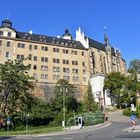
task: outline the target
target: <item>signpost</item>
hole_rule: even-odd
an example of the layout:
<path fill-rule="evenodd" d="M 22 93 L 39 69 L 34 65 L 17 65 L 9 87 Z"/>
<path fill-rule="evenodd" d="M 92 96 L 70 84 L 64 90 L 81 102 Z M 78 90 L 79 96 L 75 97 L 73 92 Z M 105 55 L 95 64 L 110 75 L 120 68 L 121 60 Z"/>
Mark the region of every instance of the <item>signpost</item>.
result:
<path fill-rule="evenodd" d="M 10 118 L 7 118 L 7 135 L 8 135 L 10 122 Z"/>
<path fill-rule="evenodd" d="M 136 111 L 136 107 L 135 109 L 134 104 L 131 104 L 131 111 Z"/>
<path fill-rule="evenodd" d="M 132 113 L 130 117 L 132 126 L 133 126 L 133 131 L 135 129 L 136 121 L 135 123 L 135 118 L 136 116 Z"/>

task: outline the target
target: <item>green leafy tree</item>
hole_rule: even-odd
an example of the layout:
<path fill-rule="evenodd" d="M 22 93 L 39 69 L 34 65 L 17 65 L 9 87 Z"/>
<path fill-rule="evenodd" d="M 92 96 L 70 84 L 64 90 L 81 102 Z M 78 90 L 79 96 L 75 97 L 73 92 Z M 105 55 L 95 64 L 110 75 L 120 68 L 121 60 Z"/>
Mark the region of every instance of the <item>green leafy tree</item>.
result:
<path fill-rule="evenodd" d="M 92 92 L 92 88 L 89 82 L 88 87 L 85 95 L 84 104 L 84 108 L 86 109 L 83 109 L 87 112 L 92 112 L 96 111 L 98 107 L 94 100 L 93 93 Z"/>
<path fill-rule="evenodd" d="M 69 82 L 67 80 L 61 79 L 59 80 L 58 81 L 56 87 L 55 85 L 54 94 L 54 98 L 52 100 L 53 109 L 59 111 L 61 111 L 63 107 L 63 95 L 64 95 L 66 103 L 67 110 L 69 111 L 76 110 L 77 106 L 77 102 L 75 98 L 74 99 L 75 87 L 71 84 L 69 84 Z M 63 89 L 63 93 L 62 91 Z"/>
<path fill-rule="evenodd" d="M 135 59 L 131 61 L 130 62 L 128 71 L 130 72 L 134 71 L 138 73 L 140 73 L 140 60 L 139 59 Z"/>
<path fill-rule="evenodd" d="M 104 82 L 104 88 L 109 90 L 110 92 L 110 96 L 112 104 L 113 103 L 116 103 L 119 107 L 120 105 L 122 100 L 124 88 L 125 87 L 125 83 L 126 79 L 124 75 L 119 72 L 113 72 L 111 73 L 106 75 Z"/>
<path fill-rule="evenodd" d="M 49 102 L 47 102 L 47 101 L 36 98 L 34 101 L 34 102 L 31 107 L 30 114 L 30 123 L 33 125 L 46 125 L 50 123 L 53 119 L 53 113 L 50 106 Z"/>
<path fill-rule="evenodd" d="M 140 83 L 137 78 L 137 76 L 138 72 L 134 69 L 129 69 L 129 76 L 127 76 L 126 89 L 127 93 L 128 92 L 130 99 L 131 103 L 135 104 L 136 106 L 137 112 L 139 109 L 139 107 L 137 94 L 140 93 Z"/>
<path fill-rule="evenodd" d="M 12 115 L 16 113 L 17 111 L 21 111 L 24 107 L 25 109 L 25 105 L 27 105 L 29 100 L 27 100 L 32 98 L 32 97 L 30 93 L 29 93 L 31 88 L 32 90 L 33 86 L 33 85 L 31 81 L 32 79 L 28 74 L 29 67 L 24 65 L 22 61 L 14 60 L 16 61 L 9 60 L 4 64 L 0 64 L 0 88 L 1 104 L 1 108 L 0 108 L 2 115 Z"/>
<path fill-rule="evenodd" d="M 78 103 L 74 96 L 75 91 L 75 87 L 66 80 L 62 79 L 59 79 L 57 83 L 54 90 L 54 96 L 50 101 L 50 106 L 53 113 L 54 120 L 57 121 L 54 123 L 59 123 L 60 125 L 63 117 L 62 115 L 64 114 L 62 113 L 63 111 L 63 98 L 65 98 L 65 104 L 66 118 L 67 118 L 72 114 L 73 116 L 73 111 L 76 111 L 78 107 Z M 62 91 L 63 88 L 63 93 Z"/>

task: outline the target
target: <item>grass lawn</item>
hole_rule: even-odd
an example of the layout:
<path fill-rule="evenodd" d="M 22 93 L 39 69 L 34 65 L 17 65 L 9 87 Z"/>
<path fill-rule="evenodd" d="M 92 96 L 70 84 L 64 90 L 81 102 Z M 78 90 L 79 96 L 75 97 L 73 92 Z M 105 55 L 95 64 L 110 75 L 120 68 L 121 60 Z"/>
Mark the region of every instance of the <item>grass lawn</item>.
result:
<path fill-rule="evenodd" d="M 64 129 L 61 127 L 47 127 L 43 126 L 41 127 L 31 127 L 28 129 L 28 133 L 29 135 L 32 134 L 38 134 L 47 133 L 61 131 Z M 4 131 L 0 131 L 0 136 L 6 136 L 10 135 L 8 136 L 13 135 L 26 135 L 26 130 L 23 130 L 19 131 L 8 131 L 10 132 Z"/>

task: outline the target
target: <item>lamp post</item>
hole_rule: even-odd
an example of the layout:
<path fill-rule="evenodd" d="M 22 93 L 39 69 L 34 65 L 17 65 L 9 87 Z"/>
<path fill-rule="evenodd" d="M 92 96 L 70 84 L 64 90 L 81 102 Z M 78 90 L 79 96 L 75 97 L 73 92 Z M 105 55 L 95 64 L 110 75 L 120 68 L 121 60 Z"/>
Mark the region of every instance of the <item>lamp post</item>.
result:
<path fill-rule="evenodd" d="M 62 124 L 64 128 L 65 131 L 65 115 L 66 117 L 65 112 L 65 93 L 69 92 L 68 91 L 68 90 L 67 86 L 60 86 L 60 91 L 63 95 L 62 94 L 63 98 L 63 119 Z"/>
<path fill-rule="evenodd" d="M 26 136 L 28 133 L 28 122 L 29 114 L 25 112 L 24 114 L 25 122 L 26 132 Z"/>

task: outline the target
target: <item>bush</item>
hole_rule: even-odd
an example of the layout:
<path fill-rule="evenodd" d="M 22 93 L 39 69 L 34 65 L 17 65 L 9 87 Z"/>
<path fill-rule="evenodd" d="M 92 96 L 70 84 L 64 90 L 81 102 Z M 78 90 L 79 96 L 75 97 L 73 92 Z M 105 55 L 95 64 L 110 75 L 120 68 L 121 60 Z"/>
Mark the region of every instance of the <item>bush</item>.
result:
<path fill-rule="evenodd" d="M 129 108 L 127 108 L 123 110 L 123 115 L 130 116 L 132 113 L 131 109 Z"/>
<path fill-rule="evenodd" d="M 132 113 L 131 109 L 129 108 L 127 108 L 123 110 L 123 115 L 130 116 Z M 136 117 L 139 118 L 140 118 L 140 110 L 136 112 L 136 111 L 133 112 Z"/>
<path fill-rule="evenodd" d="M 76 118 L 81 117 L 82 117 L 83 121 L 85 126 L 95 125 L 96 124 L 103 123 L 103 117 L 101 112 L 97 111 L 95 113 L 89 112 L 91 113 L 82 113 L 84 114 L 77 115 L 75 119 L 73 117 L 69 118 L 68 122 L 67 123 L 68 126 L 71 126 L 76 125 Z"/>

